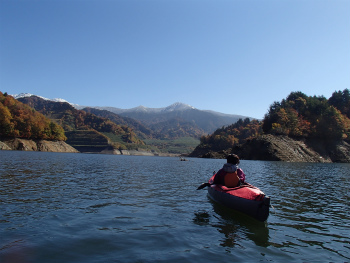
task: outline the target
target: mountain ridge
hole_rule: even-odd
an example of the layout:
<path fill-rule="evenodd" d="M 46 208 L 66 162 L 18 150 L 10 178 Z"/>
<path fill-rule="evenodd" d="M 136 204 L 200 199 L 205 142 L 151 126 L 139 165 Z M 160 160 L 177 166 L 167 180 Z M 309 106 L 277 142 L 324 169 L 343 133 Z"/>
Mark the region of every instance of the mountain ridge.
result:
<path fill-rule="evenodd" d="M 235 117 L 239 116 L 241 118 L 245 118 L 256 119 L 250 117 L 241 115 L 224 113 L 219 112 L 211 110 L 201 110 L 194 107 L 188 104 L 180 102 L 176 102 L 168 106 L 158 108 L 148 107 L 141 105 L 136 107 L 130 108 L 125 109 L 112 106 L 101 106 L 81 105 L 73 103 L 61 98 L 56 98 L 50 99 L 39 95 L 28 93 L 21 93 L 17 94 L 9 94 L 16 99 L 21 98 L 27 97 L 34 96 L 41 98 L 45 100 L 56 102 L 65 102 L 80 110 L 84 108 L 95 108 L 101 110 L 107 110 L 117 114 L 128 112 L 150 112 L 155 113 L 164 112 L 179 111 L 192 109 L 219 115 L 220 116 L 230 116 Z"/>
<path fill-rule="evenodd" d="M 42 96 L 37 95 L 29 93 L 21 93 L 17 94 L 9 95 L 11 96 L 15 99 L 24 98 L 28 97 L 35 96 L 48 101 L 59 102 L 65 102 L 70 104 L 71 105 L 76 105 L 71 103 L 66 100 L 59 98 L 49 99 Z"/>
<path fill-rule="evenodd" d="M 136 136 L 136 134 L 128 127 L 124 125 L 119 125 L 106 118 L 95 115 L 85 111 L 76 109 L 70 104 L 66 102 L 58 102 L 50 100 L 46 100 L 36 95 L 20 97 L 16 100 L 29 106 L 61 126 L 64 130 L 67 140 L 66 142 L 81 152 L 92 152 L 101 151 L 107 147 L 111 146 L 118 148 L 123 148 L 130 144 L 143 146 L 144 142 Z"/>
<path fill-rule="evenodd" d="M 167 112 L 184 110 L 191 109 L 195 109 L 193 106 L 179 102 L 176 102 L 166 107 L 156 108 L 147 107 L 142 105 L 132 108 L 127 109 L 123 109 L 115 107 L 109 106 L 89 106 L 87 107 L 94 108 L 101 110 L 107 110 L 117 114 L 119 114 L 131 112 L 139 112 L 154 113 Z M 87 108 L 84 106 L 77 106 L 80 108 Z"/>
<path fill-rule="evenodd" d="M 131 118 L 140 122 L 148 126 L 160 123 L 169 123 L 169 120 L 176 120 L 181 119 L 187 123 L 189 122 L 203 130 L 203 134 L 215 132 L 214 131 L 218 128 L 232 124 L 241 119 L 249 118 L 254 119 L 246 116 L 222 113 L 210 110 L 200 110 L 190 105 L 180 102 L 176 102 L 166 107 L 158 108 L 149 108 L 142 105 L 134 108 L 127 109 L 123 109 L 115 107 L 105 106 L 107 107 L 95 106 L 84 106 L 71 103 L 63 99 L 49 99 L 36 95 L 28 93 L 19 93 L 21 94 L 11 95 L 15 98 L 27 97 L 34 96 L 42 98 L 46 100 L 53 101 L 66 102 L 75 108 L 81 110 L 85 108 L 92 108 L 100 110 L 105 110 L 119 115 L 123 117 Z"/>

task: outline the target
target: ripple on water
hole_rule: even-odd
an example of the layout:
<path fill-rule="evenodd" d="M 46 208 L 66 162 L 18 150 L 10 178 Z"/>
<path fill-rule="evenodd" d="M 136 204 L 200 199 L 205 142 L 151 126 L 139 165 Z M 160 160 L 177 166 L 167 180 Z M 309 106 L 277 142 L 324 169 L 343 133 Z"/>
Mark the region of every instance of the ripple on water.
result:
<path fill-rule="evenodd" d="M 9 152 L 0 152 L 0 210 L 0 262 L 155 262 L 196 262 L 200 261 L 245 262 L 267 261 L 278 262 L 350 262 L 349 232 L 350 228 L 349 201 L 350 180 L 348 173 L 350 166 L 345 164 L 298 164 L 274 162 L 242 161 L 241 165 L 249 182 L 261 188 L 271 198 L 274 208 L 265 224 L 216 204 L 208 198 L 206 190 L 196 191 L 197 186 L 207 180 L 213 171 L 221 168 L 224 160 L 191 159 L 187 162 L 181 162 L 175 158 L 100 155 Z M 332 180 L 321 176 L 328 171 L 332 171 Z"/>

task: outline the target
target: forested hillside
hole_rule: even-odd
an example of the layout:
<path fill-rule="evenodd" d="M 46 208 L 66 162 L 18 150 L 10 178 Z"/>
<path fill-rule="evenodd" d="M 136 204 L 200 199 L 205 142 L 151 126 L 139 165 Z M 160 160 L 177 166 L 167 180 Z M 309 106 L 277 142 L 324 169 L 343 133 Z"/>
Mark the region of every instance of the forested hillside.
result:
<path fill-rule="evenodd" d="M 17 99 L 35 109 L 62 126 L 68 138 L 67 142 L 76 148 L 81 151 L 93 151 L 93 147 L 101 151 L 101 147 L 107 147 L 109 144 L 116 148 L 126 149 L 128 144 L 144 145 L 143 141 L 139 139 L 132 129 L 127 126 L 119 125 L 106 118 L 100 117 L 82 110 L 77 110 L 67 102 L 54 102 L 45 100 L 36 96 Z M 93 143 L 97 140 L 106 142 L 98 147 Z"/>
<path fill-rule="evenodd" d="M 191 123 L 192 127 L 199 131 L 203 131 L 204 134 L 213 132 L 219 127 L 225 125 L 229 125 L 235 122 L 239 119 L 243 117 L 239 115 L 234 115 L 220 114 L 209 111 L 205 111 L 192 108 L 186 108 L 188 109 L 168 111 L 166 110 L 152 113 L 147 111 L 129 111 L 120 113 L 121 116 L 129 117 L 138 120 L 147 125 L 151 127 L 153 125 L 161 124 L 161 123 L 165 124 L 171 120 L 180 120 L 185 123 Z"/>
<path fill-rule="evenodd" d="M 146 142 L 148 150 L 151 149 L 155 151 L 159 151 L 165 153 L 175 153 L 173 154 L 190 153 L 198 145 L 200 136 L 204 135 L 204 131 L 192 122 L 186 121 L 180 118 L 173 118 L 169 120 L 162 121 L 148 125 L 128 117 L 124 117 L 107 110 L 102 110 L 94 108 L 83 108 L 84 111 L 92 113 L 98 116 L 105 117 L 117 124 L 126 125 L 132 129 L 137 135 L 140 138 Z"/>
<path fill-rule="evenodd" d="M 84 111 L 92 113 L 98 116 L 106 117 L 115 123 L 119 124 L 123 124 L 133 128 L 136 134 L 143 139 L 158 139 L 162 140 L 167 139 L 175 139 L 187 137 L 200 138 L 205 132 L 193 122 L 187 121 L 181 118 L 173 116 L 171 119 L 154 120 L 154 123 L 149 122 L 148 124 L 140 123 L 142 122 L 128 117 L 124 117 L 109 111 L 105 110 L 101 110 L 93 108 L 83 108 Z"/>
<path fill-rule="evenodd" d="M 63 126 L 68 137 L 68 142 L 76 146 L 84 133 L 80 132 L 73 132 L 76 130 L 85 130 L 91 128 L 102 135 L 106 136 L 115 143 L 117 148 L 124 148 L 122 143 L 128 143 L 128 147 L 134 149 L 141 148 L 147 151 L 158 152 L 158 148 L 163 153 L 183 153 L 190 153 L 198 143 L 201 136 L 212 132 L 219 127 L 232 124 L 240 118 L 244 119 L 247 117 L 236 115 L 224 114 L 216 112 L 199 110 L 189 105 L 181 103 L 176 103 L 164 108 L 148 108 L 142 106 L 126 110 L 110 107 L 84 107 L 67 103 L 63 105 L 63 102 L 68 102 L 61 99 L 51 100 L 31 94 L 16 94 L 15 97 L 20 100 L 39 110 L 47 116 Z M 95 122 L 92 116 L 87 116 L 92 120 L 87 124 L 86 117 L 83 112 L 76 114 L 72 107 L 76 110 L 79 108 L 88 113 L 107 119 L 115 124 L 125 130 L 123 127 L 128 127 L 128 131 L 125 132 L 123 136 L 113 133 L 113 127 L 105 122 L 100 123 L 100 118 L 96 122 L 97 126 L 91 127 L 91 123 Z M 145 146 L 139 147 L 143 142 L 147 142 Z M 93 141 L 91 135 L 89 141 Z M 103 137 L 98 140 L 104 141 Z"/>
<path fill-rule="evenodd" d="M 173 120 L 166 122 L 154 124 L 151 128 L 138 121 L 127 117 L 123 117 L 108 111 L 89 108 L 78 110 L 68 103 L 64 102 L 56 102 L 44 99 L 38 96 L 32 95 L 33 96 L 17 98 L 22 102 L 32 107 L 57 123 L 58 123 L 64 128 L 68 143 L 80 151 L 85 152 L 99 152 L 110 146 L 116 149 L 122 150 L 131 149 L 138 149 L 142 151 L 150 151 L 157 152 L 158 148 L 162 153 L 188 153 L 194 149 L 193 144 L 197 145 L 199 138 L 204 132 L 195 125 L 182 120 Z M 186 138 L 180 142 L 186 142 L 185 146 L 176 139 Z M 146 146 L 144 140 L 148 142 Z"/>
<path fill-rule="evenodd" d="M 314 96 L 308 96 L 301 92 L 293 92 L 285 99 L 280 102 L 273 103 L 264 118 L 262 127 L 264 133 L 268 134 L 287 135 L 293 137 L 318 138 L 338 140 L 343 139 L 349 139 L 350 135 L 350 98 L 349 89 L 342 91 L 334 92 L 329 100 L 322 96 L 318 97 Z"/>
<path fill-rule="evenodd" d="M 213 134 L 200 137 L 200 144 L 196 148 L 191 154 L 190 156 L 200 156 L 204 155 L 209 152 L 230 151 L 235 145 L 239 145 L 245 143 L 249 139 L 255 138 L 262 133 L 261 122 L 257 120 L 250 120 L 249 118 L 243 119 L 245 120 L 240 119 L 235 123 L 231 125 L 217 129 Z"/>
<path fill-rule="evenodd" d="M 123 117 L 107 110 L 102 110 L 94 108 L 88 107 L 87 108 L 83 108 L 84 111 L 90 113 L 94 114 L 94 115 L 106 118 L 118 125 L 131 127 L 135 133 L 142 139 L 144 139 L 152 137 L 152 130 L 144 125 L 139 121 L 127 117 Z"/>
<path fill-rule="evenodd" d="M 7 138 L 13 137 L 29 139 L 33 139 L 56 140 L 63 141 L 67 139 L 65 135 L 62 127 L 43 115 L 32 108 L 16 100 L 11 96 L 10 96 L 5 93 L 0 92 L 0 137 Z"/>
<path fill-rule="evenodd" d="M 174 118 L 169 120 L 156 123 L 157 124 L 151 124 L 150 127 L 152 129 L 153 133 L 152 132 L 152 137 L 158 139 L 175 139 L 187 137 L 197 138 L 197 139 L 202 135 L 204 134 L 204 131 L 195 124 L 188 121 L 186 121 L 180 118 Z"/>
<path fill-rule="evenodd" d="M 0 137 L 11 137 L 56 140 L 64 140 L 68 137 L 67 142 L 81 151 L 89 151 L 93 148 L 100 150 L 111 145 L 115 149 L 132 149 L 141 148 L 154 151 L 161 148 L 163 152 L 178 144 L 178 139 L 186 138 L 186 153 L 192 148 L 196 140 L 200 139 L 200 143 L 189 156 L 203 156 L 210 152 L 230 152 L 233 148 L 242 147 L 247 143 L 262 135 L 285 136 L 306 142 L 313 145 L 322 145 L 326 152 L 339 141 L 350 142 L 350 93 L 348 88 L 342 91 L 335 91 L 329 99 L 322 96 L 308 96 L 301 92 L 293 92 L 280 102 L 274 102 L 269 108 L 262 121 L 246 119 L 240 119 L 235 123 L 218 129 L 210 135 L 203 135 L 204 131 L 199 127 L 197 122 L 185 120 L 184 116 L 192 117 L 200 111 L 196 110 L 189 110 L 178 113 L 181 117 L 175 115 L 166 120 L 157 119 L 148 124 L 106 111 L 88 108 L 79 111 L 68 103 L 62 102 L 54 102 L 35 96 L 21 98 L 17 101 L 9 95 L 0 93 Z M 212 122 L 211 118 L 200 118 L 202 122 Z M 155 117 L 164 118 L 164 114 L 156 113 Z M 182 142 L 181 147 L 176 149 L 176 153 L 181 153 Z M 143 140 L 148 141 L 147 146 Z"/>
<path fill-rule="evenodd" d="M 245 143 L 264 134 L 287 136 L 298 140 L 302 139 L 314 145 L 321 145 L 325 149 L 331 149 L 337 142 L 342 141 L 350 142 L 350 93 L 347 88 L 343 91 L 335 91 L 329 99 L 322 96 L 308 96 L 301 92 L 293 92 L 285 99 L 280 102 L 275 102 L 271 105 L 262 122 L 247 119 L 239 121 L 232 125 L 218 129 L 211 135 L 201 137 L 201 144 L 189 155 L 198 157 L 219 152 L 230 152 L 233 147 L 239 147 L 244 148 Z M 217 156 L 223 157 L 219 153 Z"/>

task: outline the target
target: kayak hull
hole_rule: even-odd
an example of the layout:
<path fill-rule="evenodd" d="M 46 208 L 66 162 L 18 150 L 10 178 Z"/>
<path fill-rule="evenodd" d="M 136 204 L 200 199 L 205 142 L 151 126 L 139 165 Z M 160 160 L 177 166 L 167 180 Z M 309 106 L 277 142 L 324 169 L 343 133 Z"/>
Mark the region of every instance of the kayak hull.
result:
<path fill-rule="evenodd" d="M 208 194 L 211 199 L 216 202 L 222 205 L 234 210 L 239 211 L 252 217 L 260 221 L 266 221 L 269 215 L 270 202 L 270 198 L 263 193 L 260 189 L 249 184 L 245 184 L 239 187 L 231 188 L 226 188 L 225 186 L 217 185 L 210 185 L 208 188 Z"/>

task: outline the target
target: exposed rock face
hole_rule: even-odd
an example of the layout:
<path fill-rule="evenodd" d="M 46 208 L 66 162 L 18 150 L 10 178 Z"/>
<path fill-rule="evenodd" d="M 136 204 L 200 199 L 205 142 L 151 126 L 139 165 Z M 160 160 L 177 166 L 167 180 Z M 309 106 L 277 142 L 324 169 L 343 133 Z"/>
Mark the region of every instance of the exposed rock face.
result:
<path fill-rule="evenodd" d="M 132 150 L 121 150 L 121 153 L 124 155 L 132 155 L 147 156 L 154 156 L 157 155 L 151 152 L 144 151 Z"/>
<path fill-rule="evenodd" d="M 62 141 L 58 141 L 36 140 L 31 140 L 16 138 L 12 139 L 5 139 L 1 142 L 0 143 L 0 149 L 5 150 L 13 150 L 32 151 L 36 151 L 57 152 L 64 152 L 77 153 L 78 151 L 74 148 L 66 143 Z"/>
<path fill-rule="evenodd" d="M 284 161 L 291 162 L 331 162 L 330 158 L 325 158 L 315 151 L 307 146 L 304 141 L 292 139 L 286 136 L 263 135 L 257 138 L 247 141 L 242 147 L 238 147 L 234 148 L 234 152 L 236 152 L 242 159 L 259 160 Z"/>
<path fill-rule="evenodd" d="M 340 144 L 336 145 L 335 150 L 331 155 L 333 162 L 343 162 L 350 163 L 350 144 L 345 142 L 343 143 L 338 143 Z"/>
<path fill-rule="evenodd" d="M 289 162 L 317 162 L 328 163 L 335 162 L 350 163 L 350 144 L 345 141 L 327 141 L 317 140 L 293 139 L 287 136 L 263 135 L 248 141 L 243 146 L 237 146 L 232 149 L 232 152 L 239 155 L 241 159 L 252 160 L 284 161 Z M 193 157 L 212 158 L 224 158 L 230 151 L 222 151 L 220 152 L 214 151 L 208 148 L 196 148 L 196 150 L 189 155 Z"/>
<path fill-rule="evenodd" d="M 112 147 L 108 147 L 99 153 L 103 154 L 122 155 L 142 156 L 179 156 L 178 154 L 174 154 L 160 153 L 151 151 L 135 150 L 121 150 L 115 149 Z"/>
<path fill-rule="evenodd" d="M 6 144 L 0 141 L 0 150 L 11 150 L 11 148 Z"/>
<path fill-rule="evenodd" d="M 318 140 L 309 141 L 292 139 L 286 136 L 264 135 L 248 141 L 243 146 L 234 148 L 233 152 L 237 153 L 242 159 L 257 160 L 287 161 L 288 162 L 350 162 L 350 145 L 344 141 L 331 142 Z"/>

